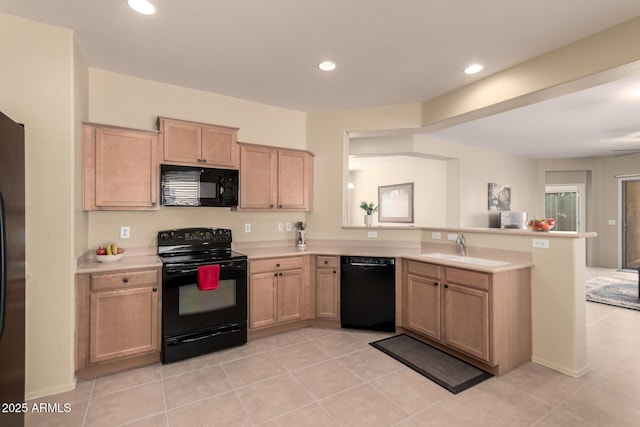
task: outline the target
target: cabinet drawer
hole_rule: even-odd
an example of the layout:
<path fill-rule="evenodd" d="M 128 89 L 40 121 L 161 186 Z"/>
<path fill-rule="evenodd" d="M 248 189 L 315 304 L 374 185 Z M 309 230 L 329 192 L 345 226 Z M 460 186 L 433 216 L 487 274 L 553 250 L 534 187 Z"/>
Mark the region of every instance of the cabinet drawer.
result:
<path fill-rule="evenodd" d="M 336 256 L 317 256 L 316 259 L 316 263 L 317 267 L 328 267 L 337 268 L 338 266 L 338 257 Z"/>
<path fill-rule="evenodd" d="M 249 266 L 250 274 L 257 273 L 267 272 L 279 270 L 300 269 L 303 267 L 303 261 L 302 257 L 289 257 L 285 258 L 277 258 L 264 260 L 254 261 L 250 261 Z"/>
<path fill-rule="evenodd" d="M 134 287 L 158 285 L 158 270 L 143 270 L 141 271 L 120 272 L 92 274 L 91 277 L 91 291 L 99 291 L 109 289 L 125 288 Z"/>
<path fill-rule="evenodd" d="M 417 275 L 440 279 L 441 275 L 441 268 L 437 265 L 432 264 L 413 261 L 408 261 L 408 273 Z"/>
<path fill-rule="evenodd" d="M 469 286 L 487 291 L 489 290 L 489 281 L 490 279 L 489 274 L 461 269 L 446 267 L 446 281 Z"/>

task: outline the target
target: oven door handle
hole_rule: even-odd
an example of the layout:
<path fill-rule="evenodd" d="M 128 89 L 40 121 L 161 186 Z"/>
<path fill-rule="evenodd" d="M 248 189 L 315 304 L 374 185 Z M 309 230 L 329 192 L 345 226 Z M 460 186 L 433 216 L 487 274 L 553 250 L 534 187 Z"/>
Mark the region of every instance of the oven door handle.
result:
<path fill-rule="evenodd" d="M 241 330 L 236 328 L 228 330 L 222 331 L 220 331 L 191 338 L 186 338 L 178 340 L 174 343 L 176 344 L 180 344 L 189 343 L 202 340 L 212 338 L 221 335 L 241 332 Z"/>
<path fill-rule="evenodd" d="M 193 268 L 189 269 L 167 269 L 167 273 L 176 274 L 174 273 L 185 274 L 194 273 L 198 271 L 198 269 L 196 268 Z"/>

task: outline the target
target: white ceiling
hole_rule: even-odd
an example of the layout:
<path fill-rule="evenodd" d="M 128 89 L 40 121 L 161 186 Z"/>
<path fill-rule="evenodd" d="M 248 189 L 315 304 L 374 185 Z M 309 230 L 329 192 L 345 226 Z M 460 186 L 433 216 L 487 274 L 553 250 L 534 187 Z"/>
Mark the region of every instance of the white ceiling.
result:
<path fill-rule="evenodd" d="M 583 157 L 597 157 L 617 155 L 627 155 L 634 152 L 640 152 L 640 76 L 635 76 L 505 112 L 431 133 L 431 137 L 508 152 L 525 157 L 538 159 Z"/>
<path fill-rule="evenodd" d="M 318 1 L 280 0 L 153 0 L 159 12 L 152 16 L 142 16 L 131 11 L 124 0 L 2 0 L 0 11 L 72 29 L 88 66 L 301 111 L 312 111 L 415 102 L 427 100 L 546 52 L 565 45 L 640 15 L 640 2 L 636 0 L 540 0 L 536 2 L 505 0 L 327 0 Z M 514 137 L 500 138 L 507 129 L 498 117 L 469 130 L 475 138 L 491 145 L 519 145 L 520 127 Z M 483 62 L 485 70 L 473 76 L 464 75 L 461 70 L 472 62 Z M 328 59 L 337 62 L 337 69 L 330 73 L 318 71 L 317 63 Z M 540 120 L 531 120 L 535 141 L 549 140 L 535 125 Z M 464 139 L 467 135 L 461 127 L 441 136 Z M 631 128 L 627 123 L 608 124 L 606 132 Z M 523 119 L 513 112 L 509 122 Z M 544 127 L 549 132 L 556 130 L 551 122 Z M 533 119 L 534 109 L 524 115 Z M 577 120 L 582 125 L 592 120 Z"/>

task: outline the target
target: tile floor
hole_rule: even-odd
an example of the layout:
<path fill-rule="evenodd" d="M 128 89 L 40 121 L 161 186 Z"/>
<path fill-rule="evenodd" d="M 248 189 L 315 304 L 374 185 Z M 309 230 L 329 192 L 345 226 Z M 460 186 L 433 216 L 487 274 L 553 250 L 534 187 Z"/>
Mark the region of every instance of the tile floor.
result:
<path fill-rule="evenodd" d="M 56 414 L 27 414 L 27 426 L 257 426 L 511 426 L 639 426 L 640 420 L 640 312 L 587 302 L 588 347 L 591 372 L 577 380 L 533 363 L 529 363 L 499 378 L 493 378 L 457 395 L 452 394 L 371 347 L 367 344 L 386 335 L 369 332 L 308 328 L 255 341 L 244 346 L 169 365 L 155 365 L 78 383 L 76 390 L 39 400 L 51 403 L 71 403 L 71 412 Z M 602 269 L 589 269 L 586 276 L 610 275 L 635 279 L 638 275 Z"/>

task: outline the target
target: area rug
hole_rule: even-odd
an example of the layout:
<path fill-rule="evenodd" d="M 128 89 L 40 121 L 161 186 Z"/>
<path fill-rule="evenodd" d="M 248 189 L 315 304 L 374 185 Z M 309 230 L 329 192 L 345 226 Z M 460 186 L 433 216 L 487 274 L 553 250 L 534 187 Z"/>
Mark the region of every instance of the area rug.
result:
<path fill-rule="evenodd" d="M 456 394 L 469 388 L 493 376 L 493 375 L 452 356 L 444 352 L 405 334 L 402 334 L 374 342 L 369 344 L 390 356 L 451 392 Z"/>
<path fill-rule="evenodd" d="M 586 281 L 586 300 L 588 301 L 611 305 L 640 311 L 640 298 L 638 298 L 638 281 L 633 281 L 604 277 L 597 277 Z"/>

